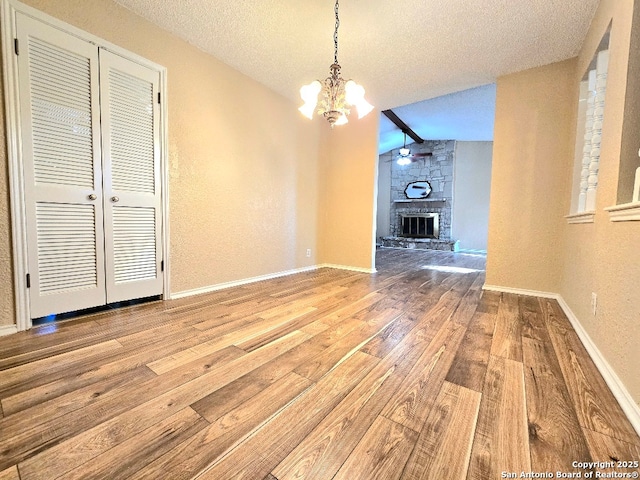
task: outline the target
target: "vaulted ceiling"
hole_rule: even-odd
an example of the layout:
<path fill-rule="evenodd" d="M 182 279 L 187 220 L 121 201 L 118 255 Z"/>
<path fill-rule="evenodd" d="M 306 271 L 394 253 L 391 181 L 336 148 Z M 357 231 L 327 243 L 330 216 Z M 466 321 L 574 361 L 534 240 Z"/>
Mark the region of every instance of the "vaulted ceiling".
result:
<path fill-rule="evenodd" d="M 339 59 L 344 77 L 354 79 L 366 88 L 368 100 L 380 110 L 397 107 L 492 83 L 502 75 L 570 58 L 578 52 L 600 0 L 343 0 L 340 4 Z M 313 80 L 325 78 L 333 58 L 334 0 L 327 0 L 115 0 L 120 4 L 187 41 L 286 97 L 299 101 L 299 87 Z"/>

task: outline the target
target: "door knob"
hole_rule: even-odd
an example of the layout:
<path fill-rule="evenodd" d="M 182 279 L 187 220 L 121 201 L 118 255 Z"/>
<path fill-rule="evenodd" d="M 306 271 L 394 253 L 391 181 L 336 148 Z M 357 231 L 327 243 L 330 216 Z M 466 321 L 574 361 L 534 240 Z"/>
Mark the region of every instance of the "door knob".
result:
<path fill-rule="evenodd" d="M 89 196 L 88 194 L 88 199 L 91 200 L 96 200 L 97 198 L 96 194 L 90 194 Z"/>
<path fill-rule="evenodd" d="M 119 197 L 115 196 L 112 196 L 114 197 L 111 197 L 111 201 L 115 203 L 119 201 Z"/>

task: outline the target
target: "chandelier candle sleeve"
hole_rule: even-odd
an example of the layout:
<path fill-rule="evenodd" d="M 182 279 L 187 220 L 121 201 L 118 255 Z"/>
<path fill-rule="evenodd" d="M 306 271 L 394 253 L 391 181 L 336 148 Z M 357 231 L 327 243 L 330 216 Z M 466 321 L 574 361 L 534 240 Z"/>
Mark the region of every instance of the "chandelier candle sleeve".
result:
<path fill-rule="evenodd" d="M 317 113 L 325 118 L 333 126 L 349 123 L 347 117 L 350 113 L 350 107 L 356 107 L 358 114 L 358 118 L 362 118 L 373 110 L 373 106 L 364 98 L 365 92 L 364 88 L 352 80 L 345 81 L 340 75 L 341 67 L 338 63 L 338 36 L 339 18 L 338 13 L 339 1 L 336 0 L 334 11 L 336 20 L 334 34 L 334 62 L 330 67 L 330 76 L 323 81 L 316 80 L 300 89 L 301 98 L 305 103 L 298 110 L 309 119 L 313 119 L 313 112 L 317 109 Z"/>

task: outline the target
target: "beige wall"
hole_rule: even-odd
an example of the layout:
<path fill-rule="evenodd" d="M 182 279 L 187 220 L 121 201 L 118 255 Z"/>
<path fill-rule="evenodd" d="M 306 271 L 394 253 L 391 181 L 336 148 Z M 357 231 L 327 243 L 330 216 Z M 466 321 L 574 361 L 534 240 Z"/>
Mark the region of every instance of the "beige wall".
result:
<path fill-rule="evenodd" d="M 564 267 L 559 291 L 608 362 L 623 382 L 635 400 L 640 406 L 640 348 L 640 251 L 638 247 L 640 236 L 640 222 L 611 222 L 604 208 L 616 204 L 624 109 L 633 1 L 602 0 L 579 56 L 574 85 L 585 71 L 608 24 L 612 21 L 610 44 L 610 55 L 597 196 L 595 223 L 584 225 L 564 225 Z M 590 305 L 592 291 L 597 294 L 597 314 L 593 316 Z"/>
<path fill-rule="evenodd" d="M 616 204 L 617 192 L 633 1 L 602 0 L 578 58 L 503 77 L 498 80 L 487 275 L 487 284 L 560 293 L 605 358 L 636 402 L 640 405 L 640 286 L 640 253 L 638 245 L 640 222 L 611 222 L 604 208 Z M 574 133 L 579 83 L 607 27 L 612 20 L 609 66 L 595 220 L 593 224 L 568 224 L 563 216 L 569 213 L 575 140 Z M 597 293 L 597 315 L 591 314 L 591 292 Z"/>
<path fill-rule="evenodd" d="M 5 325 L 15 324 L 14 303 L 13 278 L 12 255 L 9 207 L 8 167 L 6 160 L 7 150 L 5 132 L 5 120 L 4 101 L 0 102 L 0 145 L 3 145 L 0 149 L 0 326 Z M 0 75 L 0 86 L 3 86 L 3 79 Z"/>
<path fill-rule="evenodd" d="M 350 121 L 347 125 L 330 129 L 328 125 L 322 126 L 323 133 L 320 158 L 320 198 L 318 208 L 320 224 L 319 229 L 319 256 L 321 263 L 325 263 L 367 269 L 374 268 L 374 242 L 376 187 L 378 156 L 377 149 L 379 125 L 379 113 L 374 111 L 363 119 Z"/>
<path fill-rule="evenodd" d="M 457 141 L 455 146 L 454 165 L 454 182 L 452 222 L 452 238 L 459 240 L 459 249 L 464 250 L 474 250 L 487 251 L 488 226 L 491 180 L 493 142 L 487 142 Z"/>
<path fill-rule="evenodd" d="M 321 121 L 309 122 L 297 112 L 297 105 L 112 2 L 103 0 L 26 0 L 27 4 L 164 66 L 168 69 L 170 193 L 170 214 L 171 290 L 177 292 L 317 264 L 318 222 L 318 165 Z M 0 154 L 0 325 L 14 323 L 11 268 L 9 221 L 7 210 L 7 166 L 3 124 L 0 133 L 4 147 Z M 351 258 L 340 258 L 341 263 L 352 264 Z M 304 256 L 307 248 L 312 250 L 311 259 Z"/>
<path fill-rule="evenodd" d="M 497 92 L 492 171 L 486 284 L 492 285 L 549 292 L 559 292 L 562 265 L 564 260 L 563 241 L 564 216 L 569 211 L 573 150 L 574 120 L 577 101 L 574 85 L 576 60 L 562 62 L 501 77 L 497 80 Z"/>

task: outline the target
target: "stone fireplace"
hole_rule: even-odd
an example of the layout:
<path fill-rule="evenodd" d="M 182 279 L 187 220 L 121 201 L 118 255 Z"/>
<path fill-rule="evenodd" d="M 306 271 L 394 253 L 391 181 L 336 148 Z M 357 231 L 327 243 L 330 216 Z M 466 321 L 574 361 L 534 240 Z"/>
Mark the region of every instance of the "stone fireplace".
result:
<path fill-rule="evenodd" d="M 410 144 L 411 152 L 432 152 L 432 156 L 419 158 L 409 165 L 399 166 L 395 160 L 398 154 L 397 150 L 390 151 L 391 185 L 391 197 L 389 231 L 390 235 L 381 239 L 383 246 L 445 250 L 451 251 L 455 249 L 456 241 L 451 238 L 452 205 L 453 197 L 453 168 L 455 141 L 425 141 L 422 145 Z M 414 182 L 428 182 L 432 192 L 421 198 L 408 198 L 404 191 Z"/>

